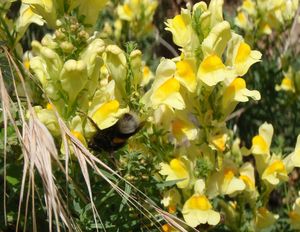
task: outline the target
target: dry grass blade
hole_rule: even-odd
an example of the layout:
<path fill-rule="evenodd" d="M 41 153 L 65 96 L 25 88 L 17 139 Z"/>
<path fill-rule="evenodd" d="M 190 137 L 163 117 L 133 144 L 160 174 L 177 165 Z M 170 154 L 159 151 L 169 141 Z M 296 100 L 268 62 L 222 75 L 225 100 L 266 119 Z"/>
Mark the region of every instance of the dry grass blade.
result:
<path fill-rule="evenodd" d="M 36 168 L 42 180 L 44 189 L 44 197 L 47 208 L 47 210 L 49 221 L 49 230 L 52 231 L 52 214 L 53 212 L 56 223 L 56 230 L 60 232 L 59 219 L 71 230 L 75 227 L 68 212 L 64 207 L 64 202 L 62 202 L 59 192 L 55 183 L 52 171 L 52 160 L 58 161 L 58 153 L 53 138 L 46 127 L 38 120 L 33 110 L 25 87 L 24 80 L 17 66 L 12 58 L 5 48 L 6 54 L 11 66 L 15 69 L 23 86 L 27 100 L 28 116 L 28 120 L 25 120 L 24 113 L 22 109 L 21 101 L 19 99 L 17 91 L 15 87 L 15 93 L 18 101 L 19 111 L 22 123 L 22 136 L 10 112 L 10 98 L 6 90 L 2 76 L 0 80 L 1 97 L 3 109 L 7 114 L 16 131 L 19 140 L 24 154 L 24 161 L 22 182 L 21 186 L 17 225 L 17 231 L 19 223 L 23 198 L 25 189 L 25 183 L 29 172 L 28 189 L 26 204 L 25 215 L 27 214 L 28 208 L 29 191 L 31 191 L 33 201 L 34 201 L 34 171 Z M 33 224 L 35 220 L 35 211 L 33 206 L 32 209 Z M 36 230 L 36 225 L 32 225 L 34 230 Z"/>
<path fill-rule="evenodd" d="M 3 84 L 3 80 L 2 71 L 0 68 L 0 77 L 1 81 L 0 85 L 1 99 L 4 99 L 1 103 L 2 103 L 2 111 L 4 127 L 4 136 L 3 147 L 4 165 L 4 176 L 3 180 L 4 184 L 3 195 L 3 213 L 5 225 L 7 225 L 6 203 L 6 166 L 7 148 L 7 115 L 6 110 L 3 109 L 7 107 L 8 99 L 6 98 L 5 100 L 5 95 L 4 94 L 5 92 L 1 90 L 4 88 Z M 6 103 L 6 107 L 5 105 Z"/>

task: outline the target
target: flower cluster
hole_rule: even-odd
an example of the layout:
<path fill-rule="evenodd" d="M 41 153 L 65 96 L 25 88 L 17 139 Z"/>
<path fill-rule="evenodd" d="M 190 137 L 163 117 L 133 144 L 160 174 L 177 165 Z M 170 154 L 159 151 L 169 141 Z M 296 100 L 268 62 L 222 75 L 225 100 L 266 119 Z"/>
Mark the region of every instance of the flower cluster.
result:
<path fill-rule="evenodd" d="M 245 31 L 247 37 L 251 35 L 249 34 L 253 34 L 253 31 L 256 31 L 255 36 L 267 35 L 271 34 L 273 30 L 277 30 L 277 31 L 288 23 L 293 19 L 298 8 L 298 0 L 243 0 L 242 4 L 239 8 L 235 20 L 235 24 L 243 30 Z"/>
<path fill-rule="evenodd" d="M 261 97 L 258 91 L 246 89 L 246 82 L 242 77 L 254 63 L 259 62 L 262 53 L 251 49 L 241 36 L 232 31 L 228 22 L 223 19 L 222 10 L 223 1 L 213 0 L 208 7 L 204 2 L 197 3 L 193 8 L 182 9 L 181 14 L 176 16 L 172 19 L 167 20 L 167 30 L 172 33 L 174 43 L 180 47 L 181 55 L 172 59 L 162 59 L 157 69 L 153 84 L 148 92 L 143 96 L 142 101 L 146 108 L 153 111 L 153 123 L 162 127 L 169 133 L 166 139 L 176 145 L 173 158 L 162 163 L 160 174 L 167 177 L 166 181 L 176 181 L 177 190 L 173 189 L 169 190 L 165 194 L 169 200 L 162 200 L 171 213 L 181 212 L 187 224 L 193 227 L 207 223 L 215 226 L 220 220 L 220 214 L 214 211 L 209 199 L 213 199 L 220 195 L 227 195 L 232 196 L 244 190 L 255 191 L 254 176 L 254 169 L 249 162 L 240 167 L 229 158 L 223 157 L 228 151 L 228 143 L 230 134 L 226 127 L 226 120 L 235 108 L 239 102 L 246 102 L 251 98 L 258 101 Z M 204 176 L 200 174 L 199 160 L 207 161 L 212 167 L 210 173 L 206 173 L 207 177 L 204 182 Z M 182 196 L 177 197 L 179 189 Z M 197 183 L 202 183 L 200 188 Z"/>

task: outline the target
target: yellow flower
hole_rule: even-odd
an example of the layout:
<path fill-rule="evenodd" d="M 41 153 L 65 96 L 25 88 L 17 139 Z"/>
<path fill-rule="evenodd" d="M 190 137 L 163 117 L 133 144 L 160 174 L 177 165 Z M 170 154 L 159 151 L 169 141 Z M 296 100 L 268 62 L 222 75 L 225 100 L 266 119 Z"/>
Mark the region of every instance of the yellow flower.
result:
<path fill-rule="evenodd" d="M 251 150 L 252 154 L 254 154 L 256 162 L 257 169 L 260 175 L 261 174 L 262 174 L 268 163 L 270 158 L 270 147 L 272 139 L 273 133 L 273 127 L 271 124 L 265 123 L 259 127 L 259 134 L 253 137 L 252 140 L 252 145 Z"/>
<path fill-rule="evenodd" d="M 61 2 L 59 1 L 47 0 L 22 0 L 22 3 L 24 3 L 30 6 L 31 10 L 36 14 L 42 16 L 43 18 L 47 23 L 50 27 L 55 28 L 56 26 L 57 12 L 58 6 L 62 6 L 60 4 Z"/>
<path fill-rule="evenodd" d="M 154 78 L 154 75 L 150 69 L 147 65 L 144 65 L 142 69 L 143 76 L 142 74 L 142 80 L 140 85 L 143 86 L 145 86 L 150 83 L 150 80 L 151 82 Z"/>
<path fill-rule="evenodd" d="M 197 75 L 199 79 L 207 85 L 209 86 L 213 86 L 226 79 L 226 78 L 230 79 L 235 76 L 234 72 L 226 67 L 218 56 L 213 54 L 206 57 L 201 63 L 199 67 Z"/>
<path fill-rule="evenodd" d="M 118 120 L 124 113 L 129 112 L 129 108 L 122 108 L 120 107 L 120 103 L 118 99 L 116 99 L 115 92 L 115 83 L 112 79 L 104 88 L 105 89 L 98 89 L 95 93 L 93 99 L 90 104 L 88 112 L 88 115 L 91 117 L 101 130 L 110 127 L 115 124 Z"/>
<path fill-rule="evenodd" d="M 277 215 L 275 215 L 265 208 L 263 207 L 262 207 L 257 210 L 257 212 L 255 222 L 255 226 L 256 230 L 261 230 L 269 227 L 275 223 L 279 216 Z"/>
<path fill-rule="evenodd" d="M 294 77 L 293 79 L 294 73 L 291 67 L 290 67 L 285 75 L 280 85 L 276 85 L 275 88 L 278 91 L 282 90 L 285 91 L 290 91 L 294 93 L 295 92 Z"/>
<path fill-rule="evenodd" d="M 226 133 L 223 133 L 219 134 L 212 136 L 211 140 L 210 144 L 211 143 L 210 147 L 215 150 L 217 150 L 223 152 L 225 151 L 226 147 L 226 143 L 228 139 L 228 135 Z"/>
<path fill-rule="evenodd" d="M 175 213 L 177 209 L 177 205 L 180 204 L 181 198 L 181 197 L 177 189 L 173 188 L 164 193 L 164 194 L 163 198 L 161 202 L 164 206 L 165 207 L 167 208 L 169 213 Z"/>
<path fill-rule="evenodd" d="M 238 76 L 242 76 L 246 74 L 250 67 L 252 65 L 255 63 L 260 61 L 262 55 L 259 51 L 253 50 L 251 50 L 250 46 L 246 43 L 242 41 L 240 41 L 240 42 L 236 44 L 233 50 L 233 62 L 232 62 Z"/>
<path fill-rule="evenodd" d="M 118 5 L 117 10 L 118 15 L 120 18 L 120 19 L 128 21 L 132 21 L 136 15 L 135 14 L 135 9 L 136 11 L 138 6 L 139 8 L 139 1 L 136 0 L 128 1 L 129 0 L 125 1 L 124 5 Z"/>
<path fill-rule="evenodd" d="M 209 12 L 211 13 L 211 17 L 210 21 L 211 27 L 212 27 L 221 22 L 223 22 L 223 13 L 222 9 L 223 5 L 223 0 L 211 0 L 209 6 Z"/>
<path fill-rule="evenodd" d="M 191 24 L 191 18 L 190 13 L 186 10 L 183 9 L 180 15 L 176 15 L 173 19 L 168 19 L 166 23 L 167 27 L 166 30 L 171 32 L 173 36 L 173 39 L 174 43 L 180 47 L 185 47 L 191 43 L 192 35 L 193 30 Z"/>
<path fill-rule="evenodd" d="M 118 47 L 119 46 L 113 45 L 107 45 L 105 53 L 106 57 L 105 62 L 107 68 L 113 80 L 115 80 L 116 85 L 122 96 L 126 96 L 125 83 L 126 85 L 126 78 L 127 68 L 126 57 L 123 50 Z"/>
<path fill-rule="evenodd" d="M 208 35 L 204 40 L 201 46 L 204 56 L 207 56 L 213 54 L 217 55 L 218 57 L 222 57 L 222 55 L 227 45 L 227 42 L 230 40 L 231 36 L 230 24 L 226 20 L 215 25 L 211 30 Z"/>
<path fill-rule="evenodd" d="M 295 201 L 295 203 L 293 205 L 293 210 L 289 212 L 289 216 L 291 225 L 293 229 L 298 230 L 300 229 L 300 197 L 298 197 Z"/>
<path fill-rule="evenodd" d="M 174 76 L 176 69 L 175 63 L 171 60 L 165 59 L 159 65 L 156 72 L 156 76 L 152 86 L 150 90 L 144 95 L 142 99 L 142 103 L 149 107 L 150 106 L 156 109 L 161 105 L 166 105 L 171 108 L 180 109 L 185 109 L 185 104 L 183 98 L 180 93 L 180 83 Z"/>
<path fill-rule="evenodd" d="M 242 12 L 238 12 L 238 13 L 234 20 L 235 24 L 236 25 L 241 28 L 245 30 L 250 30 L 248 29 L 252 28 L 252 25 L 249 20 L 247 14 L 246 16 L 245 12 L 241 11 Z"/>
<path fill-rule="evenodd" d="M 73 60 L 69 60 L 67 61 L 66 61 L 62 69 L 60 76 L 60 80 L 61 82 L 62 88 L 68 95 L 68 102 L 71 106 L 72 105 L 76 99 L 79 93 L 85 86 L 88 80 L 87 66 L 86 65 L 82 60 L 77 61 Z"/>
<path fill-rule="evenodd" d="M 235 164 L 231 161 L 227 159 L 223 161 L 223 166 L 221 170 L 212 174 L 208 179 L 207 184 L 208 182 L 207 193 L 209 197 L 209 198 L 213 198 L 220 194 L 223 195 L 232 195 L 239 192 L 243 191 L 246 187 L 246 185 L 243 180 L 238 177 L 238 169 L 237 169 Z"/>
<path fill-rule="evenodd" d="M 195 71 L 195 65 L 193 61 L 194 60 L 181 60 L 176 63 L 176 72 L 175 76 L 183 86 L 185 86 L 190 92 L 194 92 L 196 90 L 197 82 Z"/>
<path fill-rule="evenodd" d="M 106 4 L 107 0 L 96 1 L 94 0 L 71 0 L 71 9 L 78 7 L 79 15 L 81 15 L 85 16 L 84 21 L 84 22 L 93 26 L 98 18 L 99 13 L 103 8 Z"/>
<path fill-rule="evenodd" d="M 288 175 L 285 164 L 281 159 L 273 155 L 270 161 L 262 174 L 262 180 L 266 181 L 270 184 L 272 185 L 276 185 L 279 184 L 280 180 L 286 181 L 287 179 L 288 181 Z"/>
<path fill-rule="evenodd" d="M 270 147 L 272 139 L 273 133 L 273 127 L 271 124 L 265 123 L 259 127 L 259 134 L 252 138 L 252 147 L 251 149 L 253 154 L 256 155 L 269 155 L 270 153 Z"/>
<path fill-rule="evenodd" d="M 256 3 L 251 0 L 243 0 L 242 6 L 242 10 L 243 9 L 250 15 L 255 15 L 256 13 Z"/>
<path fill-rule="evenodd" d="M 159 173 L 162 175 L 167 175 L 166 181 L 180 180 L 176 183 L 176 184 L 178 188 L 184 188 L 188 187 L 190 180 L 190 173 L 189 160 L 188 160 L 184 158 L 179 159 L 175 158 L 177 159 L 171 159 L 170 164 L 162 163 L 160 165 L 161 169 Z"/>
<path fill-rule="evenodd" d="M 87 147 L 87 143 L 85 138 L 84 136 L 82 119 L 78 116 L 76 116 L 71 120 L 70 127 L 71 133 L 86 147 Z"/>
<path fill-rule="evenodd" d="M 255 186 L 255 179 L 254 168 L 252 164 L 248 162 L 246 162 L 240 167 L 239 172 L 240 174 L 239 179 L 243 180 L 246 186 L 246 189 L 250 191 L 255 191 L 256 187 Z"/>
<path fill-rule="evenodd" d="M 179 230 L 177 230 L 170 225 L 168 224 L 164 224 L 161 229 L 162 229 L 162 232 L 176 232 Z"/>
<path fill-rule="evenodd" d="M 38 118 L 47 128 L 53 136 L 57 137 L 61 134 L 60 129 L 57 119 L 56 115 L 52 108 L 48 107 L 44 109 L 40 106 L 35 106 L 34 109 L 36 113 Z"/>
<path fill-rule="evenodd" d="M 172 134 L 174 137 L 179 143 L 184 142 L 185 139 L 190 140 L 188 141 L 194 140 L 196 139 L 198 132 L 194 125 L 190 122 L 187 120 L 182 119 L 178 118 L 176 118 L 171 121 L 171 130 Z"/>
<path fill-rule="evenodd" d="M 218 224 L 220 220 L 220 214 L 212 209 L 212 206 L 209 201 L 205 195 L 197 194 L 195 194 L 189 198 L 185 203 L 183 207 L 182 212 L 184 219 L 188 225 L 192 227 L 196 227 L 201 224 L 205 224 L 214 225 Z"/>
<path fill-rule="evenodd" d="M 298 135 L 296 145 L 294 151 L 286 157 L 284 158 L 284 162 L 288 173 L 289 173 L 296 167 L 300 167 L 300 135 Z"/>
<path fill-rule="evenodd" d="M 231 82 L 229 86 L 225 88 L 223 95 L 222 102 L 222 107 L 225 115 L 226 115 L 232 112 L 238 103 L 239 102 L 245 102 L 249 100 L 249 97 L 255 100 L 260 100 L 260 93 L 256 90 L 248 90 L 246 87 L 246 83 L 244 79 L 240 78 L 237 78 Z"/>
<path fill-rule="evenodd" d="M 34 8 L 31 6 L 26 4 L 22 4 L 20 10 L 20 15 L 17 20 L 16 23 L 16 31 L 18 32 L 17 36 L 17 40 L 23 36 L 28 27 L 31 23 L 34 23 L 40 26 L 42 26 L 44 23 L 45 22 L 41 16 L 33 12 L 32 8 Z"/>

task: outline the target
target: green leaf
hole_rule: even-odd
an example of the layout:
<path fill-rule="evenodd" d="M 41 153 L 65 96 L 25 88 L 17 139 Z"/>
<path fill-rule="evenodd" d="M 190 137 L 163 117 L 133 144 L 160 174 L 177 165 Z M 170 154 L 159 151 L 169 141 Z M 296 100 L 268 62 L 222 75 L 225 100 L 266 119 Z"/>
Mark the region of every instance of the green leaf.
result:
<path fill-rule="evenodd" d="M 181 179 L 180 179 L 169 181 L 164 181 L 166 182 L 156 184 L 157 187 L 160 188 L 169 187 L 174 185 L 178 182 L 185 180 L 185 178 Z"/>
<path fill-rule="evenodd" d="M 18 184 L 19 182 L 19 180 L 15 178 L 10 176 L 6 176 L 6 179 L 8 183 L 14 186 Z"/>

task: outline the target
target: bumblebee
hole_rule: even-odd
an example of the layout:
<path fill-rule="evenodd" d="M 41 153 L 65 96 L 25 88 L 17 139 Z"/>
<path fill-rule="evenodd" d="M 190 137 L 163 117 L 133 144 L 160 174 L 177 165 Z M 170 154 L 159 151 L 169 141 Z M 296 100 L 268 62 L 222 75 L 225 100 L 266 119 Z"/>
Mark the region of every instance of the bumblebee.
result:
<path fill-rule="evenodd" d="M 130 112 L 124 114 L 117 122 L 117 123 L 110 127 L 102 130 L 100 130 L 95 122 L 90 118 L 89 118 L 92 123 L 97 130 L 97 132 L 91 140 L 89 144 L 89 147 L 97 151 L 103 150 L 108 152 L 112 152 L 117 150 L 123 147 L 126 143 L 128 139 L 139 131 L 143 127 L 144 123 L 141 123 L 139 118 L 134 112 Z"/>

